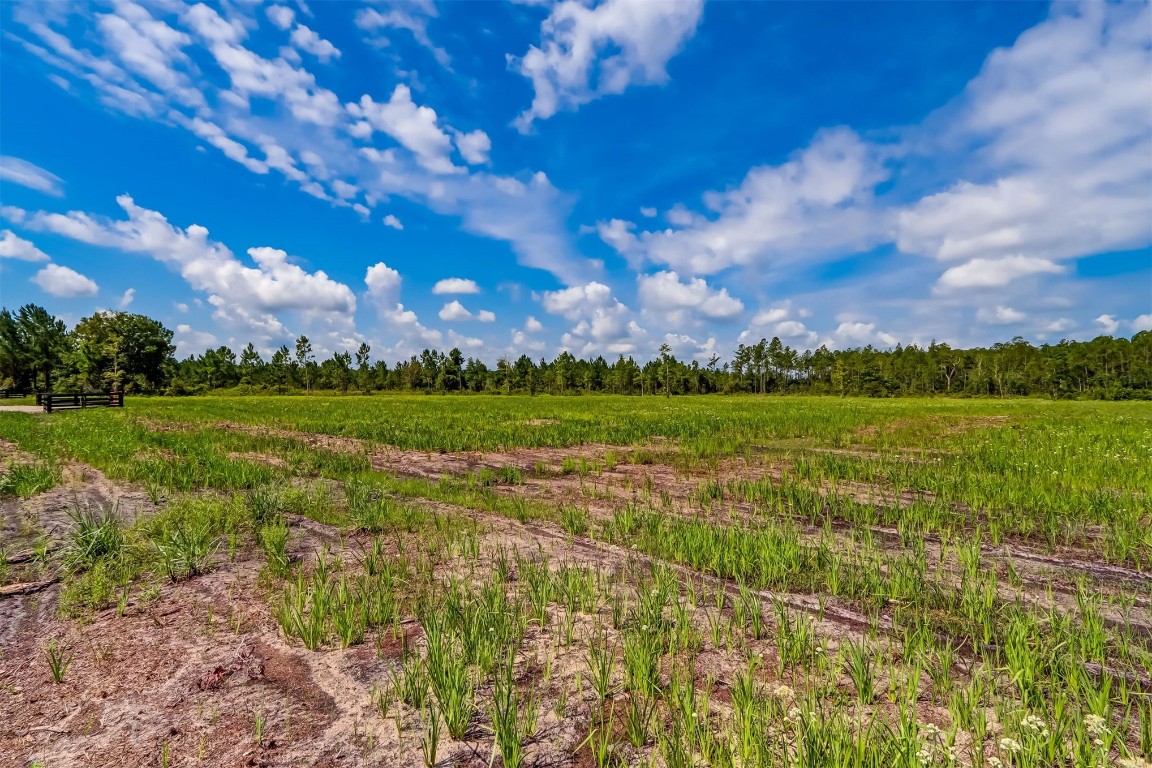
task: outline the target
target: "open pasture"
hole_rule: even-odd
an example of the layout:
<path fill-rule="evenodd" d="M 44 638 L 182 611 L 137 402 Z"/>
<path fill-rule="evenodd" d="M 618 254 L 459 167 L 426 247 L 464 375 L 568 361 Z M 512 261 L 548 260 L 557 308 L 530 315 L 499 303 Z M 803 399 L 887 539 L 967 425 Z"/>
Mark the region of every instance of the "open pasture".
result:
<path fill-rule="evenodd" d="M 46 765 L 195 765 L 816 766 L 1143 766 L 1152 754 L 1152 409 L 1143 404 L 911 399 L 336 396 L 130 399 L 123 410 L 0 415 L 3 555 L 0 559 L 0 755 Z"/>

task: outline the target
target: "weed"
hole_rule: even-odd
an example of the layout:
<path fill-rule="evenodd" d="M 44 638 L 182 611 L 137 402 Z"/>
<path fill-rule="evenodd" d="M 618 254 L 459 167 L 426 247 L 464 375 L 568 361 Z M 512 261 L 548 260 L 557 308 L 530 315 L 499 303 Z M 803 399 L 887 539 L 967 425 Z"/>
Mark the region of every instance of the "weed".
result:
<path fill-rule="evenodd" d="M 582 536 L 586 534 L 589 528 L 588 515 L 586 511 L 576 507 L 570 506 L 566 506 L 561 509 L 561 523 L 565 530 L 575 536 Z"/>
<path fill-rule="evenodd" d="M 46 491 L 57 485 L 61 478 L 61 472 L 57 465 L 49 463 L 35 463 L 33 464 L 9 464 L 0 476 L 0 496 L 14 496 L 22 498 L 30 497 Z"/>
<path fill-rule="evenodd" d="M 162 530 L 153 542 L 162 571 L 172 581 L 200 575 L 209 569 L 219 545 L 218 537 L 214 535 L 209 520 L 184 518 L 171 527 Z"/>
<path fill-rule="evenodd" d="M 611 693 L 613 675 L 616 659 L 616 648 L 608 643 L 606 631 L 602 628 L 591 640 L 586 658 L 590 679 L 594 689 L 601 700 L 607 699 Z"/>
<path fill-rule="evenodd" d="M 875 696 L 875 677 L 873 669 L 873 658 L 871 652 L 864 642 L 854 642 L 850 640 L 845 644 L 844 651 L 845 655 L 844 668 L 856 688 L 858 700 L 863 704 L 871 703 Z"/>
<path fill-rule="evenodd" d="M 437 763 L 437 752 L 440 739 L 441 715 L 437 708 L 433 706 L 425 706 L 423 710 L 425 729 L 421 741 L 421 747 L 425 768 L 434 768 Z"/>
<path fill-rule="evenodd" d="M 58 645 L 55 640 L 50 640 L 45 648 L 45 652 L 53 682 L 57 684 L 62 683 L 67 670 L 71 663 L 72 655 L 70 651 L 65 647 Z"/>
<path fill-rule="evenodd" d="M 274 522 L 267 522 L 258 529 L 258 538 L 267 560 L 269 570 L 276 578 L 286 578 L 291 573 L 291 559 L 288 553 L 288 545 L 290 533 L 287 523 L 278 519 Z"/>
<path fill-rule="evenodd" d="M 81 571 L 92 567 L 101 561 L 111 561 L 121 556 L 124 548 L 124 537 L 117 511 L 115 507 L 108 509 L 86 503 L 82 506 L 78 504 L 69 512 L 72 523 L 68 538 L 62 549 L 62 563 L 67 570 L 74 572 Z"/>
<path fill-rule="evenodd" d="M 515 684 L 514 663 L 514 654 L 510 652 L 499 666 L 493 685 L 493 701 L 490 710 L 496 744 L 505 768 L 521 768 L 524 759 L 523 744 L 535 732 L 539 703 L 534 697 L 524 701 Z"/>

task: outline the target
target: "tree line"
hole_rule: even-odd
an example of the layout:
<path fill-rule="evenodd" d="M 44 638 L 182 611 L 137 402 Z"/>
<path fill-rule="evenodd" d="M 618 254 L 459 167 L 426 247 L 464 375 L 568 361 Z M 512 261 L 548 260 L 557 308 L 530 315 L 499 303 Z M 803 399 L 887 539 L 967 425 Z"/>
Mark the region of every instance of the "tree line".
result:
<path fill-rule="evenodd" d="M 1053 398 L 1152 399 L 1152 331 L 1143 331 L 1130 338 L 1105 336 L 1082 342 L 1068 340 L 1036 346 L 1019 337 L 984 348 L 958 349 L 939 343 L 880 349 L 870 346 L 840 350 L 795 350 L 775 338 L 738 346 L 731 360 L 679 360 L 665 344 L 657 357 L 642 362 L 622 354 L 612 363 L 601 356 L 584 360 L 564 351 L 552 360 L 504 357 L 493 367 L 454 348 L 447 352 L 428 349 L 392 364 L 373 358 L 369 344 L 319 360 L 306 336 L 276 349 L 266 361 L 251 342 L 238 354 L 225 345 L 177 361 L 172 332 L 153 318 L 125 312 L 97 312 L 71 328 L 39 306 L 28 304 L 15 311 L 0 309 L 0 389 L 23 391 L 99 391 L 115 389 L 142 393 L 180 395 L 231 389 L 238 393 L 292 393 L 319 390 L 350 392 L 398 391 L 579 394 L 597 392 L 632 395 L 671 395 L 721 393 L 802 393 L 876 397 L 941 395 L 964 396 L 1040 396 Z"/>

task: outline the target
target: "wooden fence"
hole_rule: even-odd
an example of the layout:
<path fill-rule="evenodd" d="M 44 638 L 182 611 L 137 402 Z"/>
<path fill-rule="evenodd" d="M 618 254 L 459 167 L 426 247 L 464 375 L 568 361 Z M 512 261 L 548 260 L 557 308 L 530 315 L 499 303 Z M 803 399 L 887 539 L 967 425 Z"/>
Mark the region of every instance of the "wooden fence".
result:
<path fill-rule="evenodd" d="M 37 393 L 37 403 L 42 405 L 46 414 L 54 411 L 86 408 L 91 407 L 124 407 L 124 393 L 120 391 L 101 393 Z"/>

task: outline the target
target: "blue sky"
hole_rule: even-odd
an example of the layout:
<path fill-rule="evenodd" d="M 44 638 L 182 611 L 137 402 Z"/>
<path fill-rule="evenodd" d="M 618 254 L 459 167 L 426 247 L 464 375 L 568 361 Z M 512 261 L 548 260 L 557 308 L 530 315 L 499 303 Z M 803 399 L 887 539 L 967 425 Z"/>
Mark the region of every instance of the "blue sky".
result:
<path fill-rule="evenodd" d="M 305 333 L 324 354 L 370 342 L 376 357 L 392 361 L 431 346 L 494 360 L 503 355 L 650 355 L 666 341 L 680 357 L 729 357 L 736 344 L 775 335 L 796 348 L 918 343 L 987 344 L 1017 335 L 1043 342 L 1152 329 L 1152 7 L 1145 3 L 757 3 L 627 0 L 508 3 L 183 3 L 167 0 L 145 4 L 3 3 L 0 15 L 0 304 L 36 302 L 72 322 L 96 310 L 123 308 L 156 317 L 175 331 L 181 357 L 222 343 L 270 350 Z"/>

